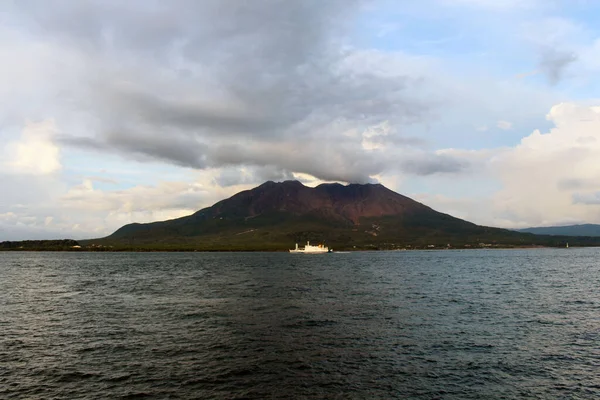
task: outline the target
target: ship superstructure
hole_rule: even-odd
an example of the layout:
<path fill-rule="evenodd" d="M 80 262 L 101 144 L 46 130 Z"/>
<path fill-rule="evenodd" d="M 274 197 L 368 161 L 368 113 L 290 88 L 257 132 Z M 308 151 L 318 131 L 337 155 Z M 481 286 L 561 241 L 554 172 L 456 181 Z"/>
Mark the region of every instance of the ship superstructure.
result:
<path fill-rule="evenodd" d="M 328 247 L 323 245 L 324 244 L 320 244 L 316 246 L 310 245 L 310 241 L 307 241 L 307 243 L 305 247 L 300 249 L 297 243 L 295 249 L 290 249 L 289 252 L 292 253 L 310 253 L 308 254 L 326 253 L 331 252 Z"/>

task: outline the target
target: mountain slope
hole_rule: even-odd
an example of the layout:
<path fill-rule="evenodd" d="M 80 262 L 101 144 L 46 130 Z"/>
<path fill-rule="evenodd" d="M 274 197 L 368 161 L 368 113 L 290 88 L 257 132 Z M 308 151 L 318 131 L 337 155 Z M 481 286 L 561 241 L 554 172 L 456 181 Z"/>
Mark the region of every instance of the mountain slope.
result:
<path fill-rule="evenodd" d="M 582 224 L 578 225 L 561 226 L 543 227 L 535 227 L 517 230 L 520 232 L 536 234 L 541 235 L 551 235 L 574 236 L 581 236 L 600 237 L 600 225 L 594 224 Z"/>
<path fill-rule="evenodd" d="M 407 197 L 394 192 L 379 184 L 351 184 L 346 186 L 339 184 L 324 184 L 313 188 L 307 187 L 296 181 L 287 181 L 281 183 L 267 182 L 253 189 L 244 191 L 188 216 L 172 220 L 145 224 L 131 224 L 124 226 L 106 238 L 85 242 L 99 244 L 140 248 L 217 250 L 283 250 L 304 241 L 324 242 L 337 249 L 402 248 L 406 247 L 477 246 L 483 243 L 496 244 L 528 245 L 533 243 L 535 236 L 497 228 L 483 227 L 436 211 Z M 560 241 L 556 237 L 546 240 L 543 244 Z"/>

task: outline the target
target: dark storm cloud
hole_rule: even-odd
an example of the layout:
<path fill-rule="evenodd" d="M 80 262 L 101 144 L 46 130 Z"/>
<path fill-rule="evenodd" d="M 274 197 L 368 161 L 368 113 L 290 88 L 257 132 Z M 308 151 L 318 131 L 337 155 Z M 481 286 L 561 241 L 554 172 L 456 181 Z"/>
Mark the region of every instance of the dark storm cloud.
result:
<path fill-rule="evenodd" d="M 381 155 L 362 149 L 360 132 L 383 121 L 396 125 L 416 123 L 428 118 L 430 105 L 417 96 L 420 80 L 405 76 L 389 76 L 364 67 L 360 57 L 349 57 L 356 52 L 345 45 L 345 37 L 352 34 L 353 18 L 364 2 L 357 0 L 265 0 L 257 1 L 217 0 L 157 2 L 135 1 L 57 1 L 50 4 L 39 1 L 23 1 L 19 6 L 23 19 L 30 22 L 32 31 L 79 52 L 89 64 L 88 78 L 76 99 L 94 121 L 94 128 L 83 137 L 63 138 L 63 143 L 106 151 L 112 151 L 138 159 L 154 159 L 192 168 L 244 166 L 272 167 L 276 170 L 308 173 L 322 179 L 364 182 L 390 165 L 391 154 Z M 388 151 L 421 144 L 419 139 L 391 135 L 385 138 L 371 137 L 371 142 L 384 144 Z M 406 163 L 409 172 L 420 173 L 431 168 L 415 168 Z M 351 128 L 360 133 L 352 138 L 345 134 Z M 223 185 L 232 180 L 224 178 Z"/>
<path fill-rule="evenodd" d="M 173 98 L 162 98 L 148 92 L 136 91 L 131 88 L 116 88 L 110 94 L 110 104 L 118 108 L 118 113 L 124 116 L 157 126 L 176 127 L 183 129 L 208 129 L 223 132 L 235 132 L 256 133 L 272 129 L 275 121 L 266 118 L 255 113 L 246 113 L 231 109 L 219 109 L 208 102 L 201 103 L 183 99 Z"/>
<path fill-rule="evenodd" d="M 111 151 L 119 153 L 124 157 L 141 161 L 158 160 L 169 162 L 181 166 L 201 169 L 207 167 L 206 158 L 206 148 L 203 144 L 182 138 L 153 135 L 145 135 L 119 130 L 106 134 L 103 139 L 62 135 L 57 137 L 57 141 L 64 145 L 73 146 L 96 151 Z"/>

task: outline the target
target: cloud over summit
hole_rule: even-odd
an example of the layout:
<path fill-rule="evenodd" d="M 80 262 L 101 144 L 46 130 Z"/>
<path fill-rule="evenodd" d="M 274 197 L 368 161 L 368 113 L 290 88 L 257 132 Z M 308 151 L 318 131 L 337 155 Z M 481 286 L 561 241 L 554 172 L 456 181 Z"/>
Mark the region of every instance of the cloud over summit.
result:
<path fill-rule="evenodd" d="M 345 43 L 352 30 L 353 19 L 364 3 L 360 1 L 291 1 L 271 0 L 251 2 L 220 1 L 179 1 L 166 3 L 81 1 L 74 5 L 68 2 L 57 2 L 52 9 L 35 6 L 36 2 L 26 3 L 19 14 L 34 32 L 66 47 L 84 62 L 90 73 L 83 78 L 80 88 L 70 88 L 75 101 L 68 106 L 89 122 L 86 132 L 70 132 L 61 142 L 67 145 L 78 145 L 141 160 L 158 160 L 197 169 L 234 166 L 275 167 L 284 170 L 311 174 L 319 178 L 363 182 L 383 170 L 380 158 L 362 147 L 360 138 L 347 135 L 347 130 L 362 130 L 389 120 L 395 126 L 421 121 L 428 115 L 430 105 L 413 94 L 419 79 L 400 75 L 391 76 L 366 66 L 360 52 Z"/>

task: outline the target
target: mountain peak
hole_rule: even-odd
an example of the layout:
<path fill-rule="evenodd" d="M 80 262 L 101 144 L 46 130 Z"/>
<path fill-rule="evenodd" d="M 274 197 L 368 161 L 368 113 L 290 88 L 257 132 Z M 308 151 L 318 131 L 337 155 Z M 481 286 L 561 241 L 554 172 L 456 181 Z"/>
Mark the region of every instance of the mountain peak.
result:
<path fill-rule="evenodd" d="M 304 186 L 300 181 L 296 180 L 286 180 L 281 182 L 277 182 L 269 180 L 263 183 L 254 189 L 265 187 L 284 186 Z"/>
<path fill-rule="evenodd" d="M 126 225 L 107 238 L 107 243 L 156 244 L 167 246 L 190 246 L 207 249 L 245 249 L 249 250 L 283 248 L 295 242 L 324 240 L 336 247 L 354 248 L 378 244 L 395 247 L 402 243 L 441 243 L 445 246 L 455 241 L 474 240 L 479 244 L 491 236 L 513 241 L 516 236 L 523 240 L 522 234 L 494 228 L 481 227 L 439 212 L 393 191 L 378 183 L 356 184 L 325 183 L 313 188 L 295 180 L 280 182 L 268 181 L 255 188 L 243 191 L 189 216 L 167 221 Z"/>
<path fill-rule="evenodd" d="M 282 218 L 286 215 L 295 218 L 319 219 L 333 223 L 340 223 L 354 225 L 360 224 L 362 218 L 403 215 L 430 208 L 390 190 L 379 184 L 356 184 L 324 183 L 314 188 L 306 186 L 296 180 L 288 180 L 283 182 L 268 181 L 253 189 L 240 192 L 207 208 L 198 211 L 191 216 L 173 220 L 186 225 L 196 224 L 215 219 L 230 221 L 240 219 L 246 221 L 259 217 L 264 218 Z M 148 224 L 131 225 L 124 227 L 126 231 L 144 229 Z"/>

